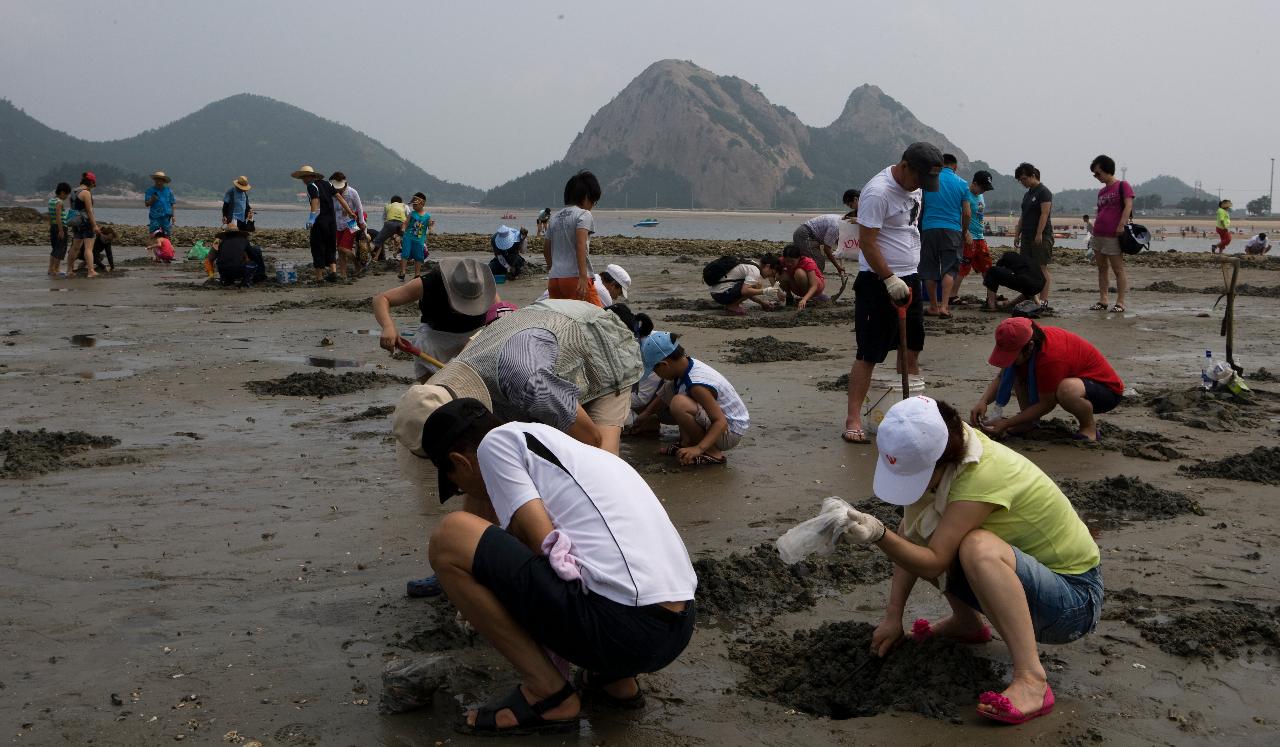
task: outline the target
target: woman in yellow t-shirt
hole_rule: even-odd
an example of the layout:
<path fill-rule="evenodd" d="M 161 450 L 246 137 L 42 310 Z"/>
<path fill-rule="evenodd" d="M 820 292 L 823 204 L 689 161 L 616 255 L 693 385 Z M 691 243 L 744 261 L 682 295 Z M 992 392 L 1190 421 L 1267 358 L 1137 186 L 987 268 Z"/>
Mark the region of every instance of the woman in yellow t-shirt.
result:
<path fill-rule="evenodd" d="M 1229 200 L 1222 200 L 1219 203 L 1216 213 L 1215 230 L 1219 237 L 1219 242 L 1211 246 L 1211 253 L 1225 253 L 1226 247 L 1231 243 L 1232 237 L 1230 229 L 1230 212 L 1232 208 L 1232 202 Z"/>
<path fill-rule="evenodd" d="M 1063 492 L 1034 463 L 964 423 L 952 406 L 920 396 L 893 405 L 879 427 L 877 437 L 879 455 L 874 480 L 874 492 L 881 500 L 905 507 L 903 522 L 894 533 L 872 516 L 853 510 L 845 537 L 859 544 L 876 544 L 895 564 L 886 616 L 873 633 L 872 650 L 879 656 L 887 655 L 904 637 L 903 614 L 908 597 L 918 577 L 933 580 L 947 574 L 943 589 L 954 614 L 936 624 L 917 619 L 911 634 L 917 641 L 937 634 L 976 644 L 990 640 L 992 634 L 982 620 L 984 613 L 1007 644 L 1013 663 L 1012 683 L 1002 693 L 986 692 L 979 697 L 978 714 L 1004 723 L 1021 723 L 1051 712 L 1055 699 L 1038 656 L 1037 643 L 1068 643 L 1095 629 L 1104 597 L 1098 547 Z"/>

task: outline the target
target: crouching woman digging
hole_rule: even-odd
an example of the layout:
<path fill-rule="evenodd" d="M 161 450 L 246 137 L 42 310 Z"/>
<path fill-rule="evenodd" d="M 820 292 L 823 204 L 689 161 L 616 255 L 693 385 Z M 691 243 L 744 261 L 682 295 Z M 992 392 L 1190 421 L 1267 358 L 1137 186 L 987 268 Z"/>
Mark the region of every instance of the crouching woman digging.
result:
<path fill-rule="evenodd" d="M 636 471 L 617 456 L 579 442 L 549 425 L 514 422 L 503 425 L 480 401 L 463 398 L 440 406 L 422 426 L 422 449 L 437 469 L 441 501 L 465 491 L 469 510 L 449 514 L 431 535 L 429 557 L 449 598 L 473 627 L 511 663 L 524 680 L 508 696 L 467 714 L 457 728 L 464 733 L 486 736 L 572 731 L 579 725 L 580 696 L 608 707 L 639 708 L 645 700 L 635 675 L 664 669 L 685 649 L 693 632 L 696 577 L 683 542 L 656 496 Z M 582 668 L 574 682 L 550 652 Z"/>
<path fill-rule="evenodd" d="M 871 516 L 851 509 L 852 524 L 844 537 L 879 547 L 895 564 L 888 607 L 872 638 L 873 653 L 886 657 L 904 637 L 903 614 L 911 590 L 918 578 L 939 582 L 953 613 L 935 624 L 917 619 L 911 634 L 917 641 L 935 635 L 970 643 L 984 643 L 992 637 L 981 616 L 989 620 L 1009 649 L 1013 667 L 1012 681 L 1003 693 L 982 692 L 976 709 L 980 716 L 1006 723 L 1022 723 L 1052 711 L 1055 698 L 1037 653 L 1037 643 L 1064 645 L 1095 629 L 1104 599 L 1098 547 L 1063 492 L 1035 464 L 963 422 L 953 407 L 926 397 L 913 397 L 892 407 L 879 427 L 874 491 L 882 501 L 904 506 L 904 518 L 896 533 Z"/>

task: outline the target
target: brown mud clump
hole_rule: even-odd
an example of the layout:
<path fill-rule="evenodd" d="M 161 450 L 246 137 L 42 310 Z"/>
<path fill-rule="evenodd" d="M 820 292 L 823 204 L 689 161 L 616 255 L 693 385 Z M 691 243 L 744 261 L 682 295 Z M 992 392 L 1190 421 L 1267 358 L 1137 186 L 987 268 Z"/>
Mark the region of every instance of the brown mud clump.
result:
<path fill-rule="evenodd" d="M 1142 637 L 1155 644 L 1165 652 L 1179 657 L 1211 659 L 1218 655 L 1225 659 L 1252 658 L 1257 656 L 1280 657 L 1280 624 L 1277 619 L 1280 608 L 1268 611 L 1246 603 L 1235 603 L 1229 606 L 1217 605 L 1210 608 L 1178 613 L 1171 617 L 1129 621 L 1140 630 Z"/>
<path fill-rule="evenodd" d="M 809 608 L 815 604 L 819 596 L 829 595 L 863 584 L 883 582 L 891 574 L 892 566 L 880 552 L 843 545 L 827 556 L 814 556 L 790 566 L 783 563 L 773 543 L 763 543 L 744 552 L 717 559 L 705 558 L 693 562 L 698 579 L 698 611 L 714 617 L 749 620 L 755 618 L 770 619 L 778 614 Z"/>
<path fill-rule="evenodd" d="M 951 718 L 974 707 L 980 692 L 1004 689 L 1002 667 L 994 661 L 973 654 L 970 647 L 936 638 L 919 643 L 909 640 L 884 659 L 870 653 L 872 625 L 850 621 L 825 624 L 820 628 L 790 634 L 770 633 L 734 650 L 731 656 L 747 666 L 749 673 L 740 688 L 743 692 L 818 715 L 838 719 L 871 716 L 889 711 L 911 712 L 934 718 Z"/>
<path fill-rule="evenodd" d="M 1261 403 L 1235 395 L 1228 391 L 1209 391 L 1197 387 L 1184 390 L 1163 390 L 1145 395 L 1140 401 L 1149 405 L 1158 418 L 1182 423 L 1191 427 L 1217 432 L 1229 432 L 1256 426 L 1259 422 L 1250 415 L 1262 409 Z"/>
<path fill-rule="evenodd" d="M 701 314 L 680 314 L 667 317 L 667 323 L 703 328 L 728 329 L 770 328 L 791 328 L 817 326 L 851 326 L 853 319 L 852 308 L 843 304 L 809 306 L 803 312 L 792 309 L 781 309 L 770 312 L 747 303 L 748 314 L 744 316 L 730 316 L 723 313 Z"/>
<path fill-rule="evenodd" d="M 1194 477 L 1205 478 L 1218 478 L 1254 482 L 1272 485 L 1280 485 L 1280 447 L 1258 447 L 1248 453 L 1232 455 L 1216 461 L 1200 460 L 1196 464 L 1180 466 L 1178 470 Z"/>
<path fill-rule="evenodd" d="M 1246 378 L 1252 381 L 1263 382 L 1273 382 L 1277 380 L 1277 376 L 1264 367 L 1261 367 L 1253 372 L 1246 375 Z"/>
<path fill-rule="evenodd" d="M 392 405 L 384 405 L 382 406 L 371 406 L 362 412 L 343 417 L 341 422 L 356 422 L 364 420 L 385 418 L 394 412 L 395 407 Z"/>
<path fill-rule="evenodd" d="M 15 430 L 6 429 L 0 432 L 0 451 L 4 456 L 3 464 L 0 468 L 0 479 L 27 478 L 45 474 L 73 465 L 64 462 L 64 458 L 92 449 L 106 448 L 120 444 L 119 440 L 110 436 L 95 436 L 81 431 Z"/>
<path fill-rule="evenodd" d="M 246 382 L 243 387 L 256 394 L 277 396 L 322 397 L 348 394 L 368 389 L 379 388 L 395 385 L 407 385 L 414 382 L 409 378 L 369 372 L 351 372 L 335 375 L 324 372 L 292 373 L 281 379 L 253 381 Z"/>
<path fill-rule="evenodd" d="M 1102 519 L 1101 523 L 1115 525 L 1121 522 L 1171 518 L 1189 513 L 1204 516 L 1204 511 L 1197 501 L 1183 493 L 1162 489 L 1136 478 L 1121 475 L 1093 481 L 1061 480 L 1059 486 L 1079 513 L 1089 519 Z"/>
<path fill-rule="evenodd" d="M 1075 420 L 1068 422 L 1061 419 L 1041 420 L 1038 427 L 1009 441 L 1014 442 L 1018 439 L 1069 446 L 1084 449 L 1101 449 L 1118 451 L 1126 456 L 1156 461 L 1166 461 L 1183 458 L 1184 454 L 1170 446 L 1170 438 L 1155 432 L 1127 429 L 1104 422 L 1098 423 L 1099 441 L 1091 442 L 1074 438 L 1077 431 Z"/>
<path fill-rule="evenodd" d="M 846 373 L 833 380 L 821 380 L 816 383 L 816 387 L 822 391 L 843 392 L 847 392 L 849 383 L 849 375 Z"/>
<path fill-rule="evenodd" d="M 739 364 L 810 360 L 827 353 L 828 348 L 811 345 L 807 343 L 781 340 L 769 335 L 763 337 L 734 339 L 729 341 L 735 353 L 729 360 Z"/>
<path fill-rule="evenodd" d="M 707 311 L 720 310 L 725 308 L 713 301 L 705 299 L 689 299 L 673 297 L 665 297 L 652 301 L 652 308 L 659 310 L 694 311 Z"/>

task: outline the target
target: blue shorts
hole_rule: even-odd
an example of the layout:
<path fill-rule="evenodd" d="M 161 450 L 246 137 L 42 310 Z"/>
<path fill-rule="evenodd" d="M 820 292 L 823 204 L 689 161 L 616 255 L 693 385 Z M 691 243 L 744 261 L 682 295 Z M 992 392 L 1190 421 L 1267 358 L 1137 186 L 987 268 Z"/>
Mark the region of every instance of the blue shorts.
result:
<path fill-rule="evenodd" d="M 158 230 L 163 230 L 166 236 L 172 236 L 172 225 L 171 227 L 172 215 L 159 218 L 149 218 L 148 233 L 151 234 Z"/>
<path fill-rule="evenodd" d="M 1037 642 L 1049 644 L 1062 644 L 1071 642 L 1094 630 L 1102 612 L 1104 589 L 1099 565 L 1079 575 L 1062 574 L 1052 571 L 1033 557 L 1024 553 L 1016 547 L 1012 547 L 1016 562 L 1016 573 L 1024 588 Z M 948 571 L 945 591 L 979 612 L 981 607 L 957 558 Z"/>
<path fill-rule="evenodd" d="M 402 242 L 401 247 L 401 259 L 422 262 L 426 260 L 426 247 L 425 243 L 416 242 L 406 237 Z"/>

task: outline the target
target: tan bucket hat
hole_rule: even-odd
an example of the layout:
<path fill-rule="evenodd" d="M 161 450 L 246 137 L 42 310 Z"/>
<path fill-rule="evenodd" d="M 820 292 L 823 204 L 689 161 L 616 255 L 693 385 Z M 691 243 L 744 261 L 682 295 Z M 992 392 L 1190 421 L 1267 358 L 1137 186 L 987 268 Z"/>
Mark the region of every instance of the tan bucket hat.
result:
<path fill-rule="evenodd" d="M 150 176 L 151 179 L 157 179 L 161 180 L 167 184 L 171 182 L 171 179 L 162 171 L 157 171 L 153 172 Z"/>
<path fill-rule="evenodd" d="M 450 307 L 460 314 L 471 316 L 480 316 L 485 314 L 496 299 L 496 281 L 488 264 L 475 259 L 446 258 L 440 261 L 440 270 Z"/>
<path fill-rule="evenodd" d="M 456 362 L 450 364 L 425 384 L 413 385 L 402 395 L 392 415 L 392 431 L 396 441 L 396 458 L 402 477 L 412 484 L 420 496 L 437 489 L 438 479 L 435 468 L 422 447 L 423 427 L 430 416 L 440 406 L 457 398 L 476 398 L 492 412 L 492 402 L 488 390 L 480 376 L 466 364 Z M 431 383 L 437 381 L 448 383 Z"/>
<path fill-rule="evenodd" d="M 291 177 L 297 179 L 301 179 L 305 181 L 313 179 L 322 179 L 323 175 L 315 170 L 311 165 L 303 165 L 297 170 L 291 173 Z"/>
<path fill-rule="evenodd" d="M 247 177 L 248 176 L 240 175 L 233 182 L 233 186 L 242 191 L 248 191 L 252 188 Z"/>

